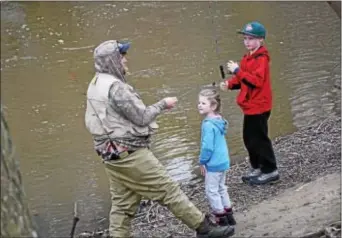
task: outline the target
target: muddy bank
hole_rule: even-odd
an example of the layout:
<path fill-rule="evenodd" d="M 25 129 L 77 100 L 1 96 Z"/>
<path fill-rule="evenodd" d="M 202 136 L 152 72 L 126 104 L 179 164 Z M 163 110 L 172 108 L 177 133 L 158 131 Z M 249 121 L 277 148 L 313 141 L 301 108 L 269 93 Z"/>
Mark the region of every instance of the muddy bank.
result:
<path fill-rule="evenodd" d="M 341 195 L 340 172 L 325 175 L 309 183 L 302 183 L 286 190 L 274 198 L 265 200 L 259 204 L 252 207 L 248 211 L 237 214 L 236 218 L 239 222 L 236 227 L 236 232 L 235 237 L 290 237 L 304 237 L 308 238 L 319 237 L 339 237 L 341 220 Z"/>
<path fill-rule="evenodd" d="M 324 176 L 331 174 L 340 174 L 341 162 L 341 118 L 333 116 L 325 119 L 315 124 L 302 129 L 290 135 L 277 138 L 273 141 L 282 181 L 272 185 L 260 186 L 250 186 L 242 183 L 240 177 L 248 170 L 248 163 L 244 162 L 233 166 L 229 171 L 227 179 L 230 194 L 237 218 L 238 225 L 235 233 L 241 236 L 247 235 L 240 230 L 246 230 L 243 226 L 248 223 L 250 227 L 258 227 L 257 220 L 248 215 L 250 211 L 253 211 L 253 207 L 262 206 L 258 209 L 264 209 L 269 217 L 278 217 L 279 224 L 283 224 L 281 215 L 279 209 L 270 209 L 269 200 L 278 196 L 291 190 L 296 185 L 308 183 Z M 152 202 L 151 204 L 141 206 L 140 210 L 133 222 L 132 227 L 132 232 L 135 237 L 195 237 L 195 233 L 178 220 L 164 207 L 156 203 Z M 204 212 L 209 212 L 206 198 L 204 193 L 203 182 L 193 184 L 185 184 L 181 186 L 185 192 L 198 207 Z M 261 236 L 271 234 L 274 236 L 282 234 L 284 229 L 293 229 L 298 230 L 298 227 L 281 227 L 275 228 L 267 234 L 267 230 L 272 226 L 271 220 L 266 218 L 262 234 L 255 234 Z M 107 237 L 107 231 L 82 232 L 78 237 Z M 294 209 L 291 214 L 296 214 L 300 217 L 309 216 L 301 226 L 309 225 L 311 221 L 309 213 L 304 213 L 299 210 Z M 310 197 L 322 190 L 320 183 L 317 183 L 314 189 L 301 196 L 310 198 Z M 291 192 L 287 192 L 289 194 L 287 198 L 290 207 L 294 207 L 299 198 L 292 197 Z M 288 235 L 292 234 L 303 235 L 291 230 L 292 233 L 285 233 Z M 336 181 L 336 178 L 330 182 L 340 184 L 340 180 Z M 329 187 L 331 183 L 327 183 L 323 186 Z M 337 192 L 337 196 L 340 196 L 340 192 Z M 320 211 L 313 208 L 318 213 Z"/>

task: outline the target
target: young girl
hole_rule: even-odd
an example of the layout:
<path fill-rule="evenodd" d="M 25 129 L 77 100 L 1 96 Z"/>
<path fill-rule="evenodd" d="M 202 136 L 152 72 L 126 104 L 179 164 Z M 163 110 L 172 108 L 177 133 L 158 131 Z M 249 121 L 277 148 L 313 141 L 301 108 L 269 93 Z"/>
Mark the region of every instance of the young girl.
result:
<path fill-rule="evenodd" d="M 222 225 L 235 225 L 236 223 L 234 218 L 230 200 L 225 183 L 226 179 L 226 172 L 229 168 L 230 164 L 229 157 L 229 153 L 225 137 L 228 122 L 220 115 L 221 103 L 220 97 L 218 93 L 215 89 L 204 89 L 199 94 L 198 111 L 204 118 L 201 128 L 201 147 L 199 159 L 201 173 L 205 178 L 205 192 L 214 215 L 216 219 L 217 224 Z"/>
<path fill-rule="evenodd" d="M 247 176 L 243 176 L 242 180 L 251 184 L 265 184 L 274 181 L 279 180 L 279 176 L 277 168 L 276 160 L 271 141 L 268 136 L 268 120 L 270 116 L 272 105 L 272 96 L 269 63 L 270 57 L 266 48 L 263 44 L 266 35 L 266 31 L 263 25 L 255 21 L 245 25 L 243 29 L 238 33 L 243 34 L 244 39 L 243 41 L 248 53 L 244 55 L 240 63 L 240 68 L 237 62 L 229 61 L 227 65 L 228 70 L 234 74 L 232 78 L 220 84 L 221 90 L 232 89 L 230 90 L 239 89 L 240 91 L 237 97 L 237 102 L 244 114 L 243 129 L 243 138 L 245 146 L 248 151 L 250 163 L 252 168 L 250 172 Z"/>

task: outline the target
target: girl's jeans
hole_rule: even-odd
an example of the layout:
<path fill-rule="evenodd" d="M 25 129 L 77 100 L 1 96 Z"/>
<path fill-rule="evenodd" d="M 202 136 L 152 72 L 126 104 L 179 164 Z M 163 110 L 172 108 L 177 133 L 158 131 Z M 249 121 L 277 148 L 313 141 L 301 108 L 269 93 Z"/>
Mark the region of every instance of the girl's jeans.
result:
<path fill-rule="evenodd" d="M 206 195 L 209 201 L 210 206 L 213 211 L 213 213 L 222 213 L 224 212 L 224 208 L 231 208 L 231 202 L 228 194 L 226 184 L 225 186 L 226 175 L 226 171 L 218 172 L 208 172 L 208 170 L 205 176 L 205 189 Z"/>

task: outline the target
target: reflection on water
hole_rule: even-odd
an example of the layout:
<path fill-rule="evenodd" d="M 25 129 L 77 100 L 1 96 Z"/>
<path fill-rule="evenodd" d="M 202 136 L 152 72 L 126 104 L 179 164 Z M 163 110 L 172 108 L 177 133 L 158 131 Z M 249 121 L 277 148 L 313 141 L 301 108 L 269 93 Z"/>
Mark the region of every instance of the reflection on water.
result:
<path fill-rule="evenodd" d="M 102 41 L 110 39 L 130 39 L 133 43 L 128 55 L 131 73 L 128 79 L 139 91 L 148 105 L 166 96 L 179 96 L 178 106 L 157 119 L 160 129 L 153 142 L 153 150 L 175 180 L 186 181 L 195 177 L 198 157 L 201 118 L 196 111 L 197 95 L 201 86 L 220 80 L 218 65 L 230 60 L 239 60 L 244 51 L 241 39 L 235 34 L 236 30 L 248 21 L 257 19 L 264 23 L 268 31 L 266 42 L 271 54 L 272 77 L 274 104 L 270 124 L 270 132 L 272 137 L 286 134 L 330 114 L 340 113 L 340 21 L 325 2 L 218 2 L 214 3 L 202 2 L 5 2 L 1 2 L 1 88 L 2 102 L 5 106 L 10 128 L 18 152 L 26 192 L 33 212 L 42 230 L 43 237 L 67 236 L 70 231 L 74 202 L 78 201 L 81 219 L 77 230 L 94 230 L 98 225 L 106 226 L 110 202 L 107 178 L 100 160 L 92 149 L 92 141 L 83 123 L 86 88 L 93 74 L 92 49 Z M 245 153 L 241 137 L 242 115 L 235 102 L 236 92 L 222 93 L 223 113 L 230 123 L 227 138 L 232 158 Z"/>

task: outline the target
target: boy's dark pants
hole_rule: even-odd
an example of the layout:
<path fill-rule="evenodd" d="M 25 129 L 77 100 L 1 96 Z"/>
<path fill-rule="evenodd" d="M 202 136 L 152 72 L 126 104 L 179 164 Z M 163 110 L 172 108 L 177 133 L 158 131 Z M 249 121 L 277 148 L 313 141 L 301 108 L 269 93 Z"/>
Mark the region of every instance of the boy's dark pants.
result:
<path fill-rule="evenodd" d="M 264 113 L 255 115 L 244 115 L 243 130 L 243 137 L 244 143 L 248 151 L 251 165 L 255 169 L 261 168 L 262 173 L 271 173 L 277 169 L 276 161 L 271 141 L 268 136 L 268 120 L 270 116 L 270 111 Z"/>

